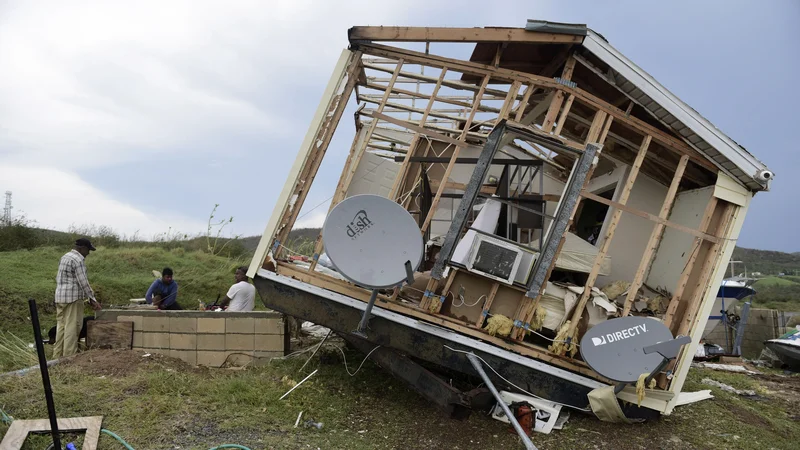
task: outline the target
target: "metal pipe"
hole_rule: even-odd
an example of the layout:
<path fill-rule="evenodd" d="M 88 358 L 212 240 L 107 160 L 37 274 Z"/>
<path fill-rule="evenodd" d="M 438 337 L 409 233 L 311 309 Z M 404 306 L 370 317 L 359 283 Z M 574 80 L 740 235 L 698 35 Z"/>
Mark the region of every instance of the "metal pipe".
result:
<path fill-rule="evenodd" d="M 515 417 L 508 406 L 502 398 L 492 382 L 484 371 L 480 361 L 474 353 L 466 353 L 467 357 L 484 382 L 498 402 L 506 415 L 528 450 L 538 450 L 536 448 Z"/>
<path fill-rule="evenodd" d="M 294 386 L 282 396 L 278 400 L 282 400 L 298 387 L 315 374 L 317 373 L 318 369 L 315 369 L 314 371 Z"/>
<path fill-rule="evenodd" d="M 378 293 L 378 289 L 373 289 L 367 306 L 363 314 L 357 329 L 353 333 L 361 337 L 367 338 L 365 331 L 374 305 L 377 298 Z"/>
<path fill-rule="evenodd" d="M 36 303 L 34 299 L 30 297 L 29 304 L 32 324 L 34 331 L 34 335 L 39 362 L 45 394 L 54 446 L 57 449 L 62 449 L 61 445 L 56 414 L 49 375 L 47 362 L 42 340 L 41 332 Z"/>

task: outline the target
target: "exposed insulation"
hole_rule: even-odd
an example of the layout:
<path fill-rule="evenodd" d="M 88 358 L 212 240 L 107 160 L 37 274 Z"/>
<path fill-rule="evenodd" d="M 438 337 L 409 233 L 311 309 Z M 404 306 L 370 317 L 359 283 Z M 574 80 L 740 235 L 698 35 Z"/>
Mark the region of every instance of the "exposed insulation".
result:
<path fill-rule="evenodd" d="M 493 336 L 499 335 L 504 337 L 509 335 L 513 328 L 513 321 L 509 318 L 503 315 L 494 315 L 487 320 L 487 326 L 486 328 L 489 334 Z"/>

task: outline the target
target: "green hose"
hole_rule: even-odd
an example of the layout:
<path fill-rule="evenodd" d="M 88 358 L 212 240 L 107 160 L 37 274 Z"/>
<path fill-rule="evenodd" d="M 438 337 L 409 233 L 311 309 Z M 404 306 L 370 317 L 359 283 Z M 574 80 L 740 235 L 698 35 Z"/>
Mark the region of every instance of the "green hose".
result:
<path fill-rule="evenodd" d="M 12 418 L 5 413 L 1 408 L 0 410 L 0 414 L 2 414 L 2 419 L 1 419 L 4 424 L 9 425 L 13 422 L 13 418 Z"/>
<path fill-rule="evenodd" d="M 125 446 L 127 450 L 134 450 L 126 441 L 114 433 L 106 429 L 101 429 L 101 432 L 106 434 L 114 438 L 124 445 Z"/>
<path fill-rule="evenodd" d="M 232 448 L 244 450 L 252 450 L 247 447 L 236 444 L 224 444 L 217 447 L 215 447 L 209 450 L 214 450 L 228 448 Z"/>

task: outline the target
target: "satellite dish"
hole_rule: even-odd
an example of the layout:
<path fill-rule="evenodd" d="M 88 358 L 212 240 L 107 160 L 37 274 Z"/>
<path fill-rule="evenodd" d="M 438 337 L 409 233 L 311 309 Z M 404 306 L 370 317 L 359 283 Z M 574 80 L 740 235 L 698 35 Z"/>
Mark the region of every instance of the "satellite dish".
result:
<path fill-rule="evenodd" d="M 326 219 L 322 232 L 326 254 L 339 273 L 351 282 L 372 289 L 380 289 L 393 287 L 408 279 L 407 262 L 410 262 L 412 272 L 418 268 L 422 261 L 424 249 L 422 235 L 416 221 L 402 206 L 391 200 L 377 195 L 358 195 L 348 198 L 336 205 Z"/>
<path fill-rule="evenodd" d="M 680 348 L 688 338 L 673 339 L 672 333 L 662 322 L 651 318 L 630 316 L 606 321 L 592 327 L 582 338 L 580 344 L 580 351 L 584 360 L 593 370 L 609 379 L 623 383 L 632 383 L 637 381 L 639 376 L 644 373 L 654 373 L 662 368 L 666 358 L 674 358 Z M 659 352 L 663 346 L 675 347 L 674 355 L 666 356 Z"/>

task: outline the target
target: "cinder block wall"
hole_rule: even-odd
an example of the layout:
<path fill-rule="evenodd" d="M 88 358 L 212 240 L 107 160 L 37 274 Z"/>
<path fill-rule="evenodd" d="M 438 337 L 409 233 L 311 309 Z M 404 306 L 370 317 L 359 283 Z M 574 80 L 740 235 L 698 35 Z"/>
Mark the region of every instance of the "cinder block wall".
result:
<path fill-rule="evenodd" d="M 751 308 L 742 341 L 742 356 L 751 359 L 758 358 L 765 346 L 764 341 L 776 338 L 780 335 L 780 329 L 778 326 L 778 310 Z M 724 327 L 722 322 L 711 331 L 705 340 L 725 347 Z M 735 308 L 737 314 L 741 314 L 741 306 L 737 305 Z"/>
<path fill-rule="evenodd" d="M 96 313 L 97 320 L 126 321 L 133 322 L 134 334 L 132 347 L 181 359 L 189 364 L 213 367 L 220 367 L 226 362 L 230 365 L 241 365 L 249 363 L 259 364 L 268 361 L 269 357 L 282 356 L 286 354 L 283 317 L 279 313 L 262 311 L 244 312 L 166 311 L 143 310 L 101 310 Z"/>

